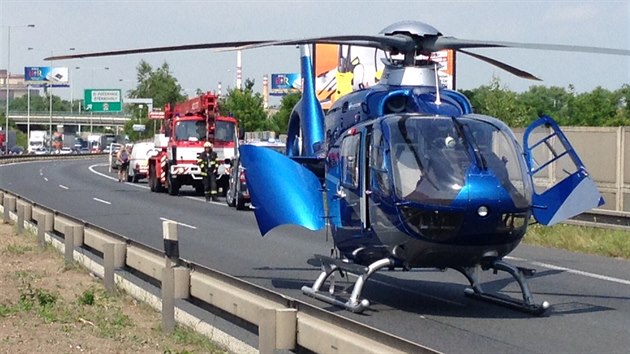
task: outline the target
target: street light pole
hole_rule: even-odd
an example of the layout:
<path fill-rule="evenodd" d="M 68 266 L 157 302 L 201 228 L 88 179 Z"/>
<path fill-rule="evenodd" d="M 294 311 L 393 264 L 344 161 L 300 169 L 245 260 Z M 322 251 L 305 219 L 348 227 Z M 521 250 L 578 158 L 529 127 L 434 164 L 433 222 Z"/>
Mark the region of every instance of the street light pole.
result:
<path fill-rule="evenodd" d="M 10 68 L 10 50 L 11 26 L 8 26 L 8 48 L 7 52 L 8 56 L 6 74 L 5 81 L 6 87 L 5 118 L 5 126 L 6 124 L 5 133 L 5 154 L 8 155 L 9 147 L 8 138 L 9 140 L 9 90 Z"/>
<path fill-rule="evenodd" d="M 7 38 L 7 63 L 5 83 L 6 88 L 5 119 L 5 154 L 8 154 L 9 148 L 8 144 L 9 132 L 9 92 L 10 70 L 10 63 L 11 39 L 11 27 L 24 27 L 33 28 L 36 26 L 33 24 L 27 24 L 29 25 L 17 26 L 7 26 L 8 37 Z"/>
<path fill-rule="evenodd" d="M 31 84 L 27 85 L 27 145 L 30 139 L 30 85 Z M 30 143 L 28 148 L 27 146 L 27 151 L 30 147 Z"/>
<path fill-rule="evenodd" d="M 53 81 L 49 81 L 49 87 L 48 91 L 49 97 L 49 139 L 51 139 L 51 148 L 52 146 L 52 125 L 53 103 Z M 53 71 L 53 61 L 50 61 L 50 65 L 49 66 L 51 74 Z M 52 49 L 50 52 L 50 57 L 54 56 L 54 52 Z M 76 49 L 73 47 L 68 49 L 68 50 L 73 51 Z"/>

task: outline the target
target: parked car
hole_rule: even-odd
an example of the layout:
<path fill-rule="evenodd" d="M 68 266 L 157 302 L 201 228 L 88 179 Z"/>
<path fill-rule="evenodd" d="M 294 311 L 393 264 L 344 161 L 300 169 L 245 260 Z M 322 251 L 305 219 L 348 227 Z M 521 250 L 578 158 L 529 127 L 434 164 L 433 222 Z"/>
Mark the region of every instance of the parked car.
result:
<path fill-rule="evenodd" d="M 59 154 L 72 154 L 73 152 L 72 148 L 68 147 L 64 147 L 59 150 Z"/>
<path fill-rule="evenodd" d="M 9 154 L 14 155 L 20 155 L 24 153 L 24 149 L 22 147 L 18 146 L 14 146 L 9 150 Z"/>
<path fill-rule="evenodd" d="M 128 169 L 128 181 L 130 182 L 137 183 L 140 179 L 147 178 L 148 172 L 149 158 L 157 153 L 154 142 L 141 142 L 134 144 L 131 150 L 130 161 Z"/>
<path fill-rule="evenodd" d="M 50 154 L 50 151 L 46 148 L 42 147 L 38 147 L 32 151 L 36 155 L 45 155 Z"/>

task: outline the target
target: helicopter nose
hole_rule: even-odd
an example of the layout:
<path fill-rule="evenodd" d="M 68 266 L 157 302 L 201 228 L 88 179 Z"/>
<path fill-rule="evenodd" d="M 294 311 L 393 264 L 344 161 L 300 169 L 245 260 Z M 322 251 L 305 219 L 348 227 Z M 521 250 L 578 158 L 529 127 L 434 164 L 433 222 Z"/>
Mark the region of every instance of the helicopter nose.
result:
<path fill-rule="evenodd" d="M 436 209 L 432 210 L 421 209 L 411 206 L 403 206 L 400 208 L 402 218 L 408 228 L 425 238 L 435 241 L 445 242 L 457 237 L 462 227 L 465 215 L 464 211 L 448 211 Z"/>

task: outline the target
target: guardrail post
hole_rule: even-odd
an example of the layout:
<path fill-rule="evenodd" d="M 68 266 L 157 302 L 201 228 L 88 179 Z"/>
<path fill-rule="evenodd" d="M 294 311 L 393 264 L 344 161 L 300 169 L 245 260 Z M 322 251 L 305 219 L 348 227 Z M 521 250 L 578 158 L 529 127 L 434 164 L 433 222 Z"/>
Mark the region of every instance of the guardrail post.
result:
<path fill-rule="evenodd" d="M 39 214 L 37 219 L 38 235 L 38 244 L 40 247 L 44 247 L 46 243 L 45 238 L 45 233 L 52 231 L 54 227 L 54 223 L 53 214 L 47 212 L 43 212 Z"/>
<path fill-rule="evenodd" d="M 174 266 L 179 258 L 179 254 L 177 230 L 177 224 L 171 221 L 163 221 L 163 235 L 165 255 L 165 265 L 163 272 L 161 287 L 162 307 L 162 330 L 170 334 L 175 328 L 175 310 L 174 306 L 175 278 Z"/>
<path fill-rule="evenodd" d="M 29 221 L 29 223 L 32 219 L 32 205 L 26 202 L 22 202 L 24 203 L 20 203 L 23 207 L 24 212 L 23 217 L 24 217 L 24 221 Z"/>
<path fill-rule="evenodd" d="M 104 276 L 103 280 L 105 288 L 109 292 L 114 292 L 115 286 L 114 276 L 115 262 L 115 245 L 112 243 L 105 243 L 103 247 L 103 254 Z"/>
<path fill-rule="evenodd" d="M 18 233 L 20 233 L 21 234 L 24 230 L 24 205 L 18 203 L 17 208 L 17 223 Z"/>
<path fill-rule="evenodd" d="M 259 324 L 258 322 L 259 346 L 258 347 L 260 354 L 273 354 L 277 349 L 288 350 L 294 350 L 296 345 L 297 329 L 297 309 L 289 308 L 285 309 L 265 308 L 260 311 Z"/>
<path fill-rule="evenodd" d="M 260 312 L 260 319 L 258 325 L 259 345 L 258 349 L 259 349 L 260 354 L 273 354 L 276 348 L 275 344 L 276 338 L 276 313 L 275 309 L 262 309 Z"/>
<path fill-rule="evenodd" d="M 73 254 L 75 246 L 74 243 L 74 227 L 70 225 L 66 225 L 64 231 L 64 257 L 66 262 L 70 263 L 74 261 Z"/>
<path fill-rule="evenodd" d="M 16 200 L 14 196 L 10 196 L 5 194 L 3 198 L 3 205 L 4 209 L 3 222 L 6 224 L 10 222 L 10 212 L 11 210 L 12 212 L 15 207 L 15 200 Z"/>

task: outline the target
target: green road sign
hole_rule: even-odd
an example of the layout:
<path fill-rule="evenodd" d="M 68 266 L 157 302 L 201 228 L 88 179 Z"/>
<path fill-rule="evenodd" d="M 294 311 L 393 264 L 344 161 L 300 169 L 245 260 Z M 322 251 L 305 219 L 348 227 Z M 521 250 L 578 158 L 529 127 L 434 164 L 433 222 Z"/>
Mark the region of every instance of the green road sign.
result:
<path fill-rule="evenodd" d="M 101 112 L 120 112 L 122 109 L 122 95 L 120 89 L 84 89 L 84 105 L 86 111 Z"/>

